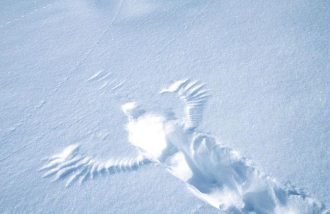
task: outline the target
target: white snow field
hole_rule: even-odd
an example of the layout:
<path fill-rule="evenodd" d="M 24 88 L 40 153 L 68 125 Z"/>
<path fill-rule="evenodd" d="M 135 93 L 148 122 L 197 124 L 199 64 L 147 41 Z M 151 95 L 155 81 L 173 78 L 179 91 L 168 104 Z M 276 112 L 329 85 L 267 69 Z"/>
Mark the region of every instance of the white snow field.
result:
<path fill-rule="evenodd" d="M 252 213 L 327 213 L 326 208 L 330 207 L 330 185 L 329 157 L 330 127 L 329 83 L 330 79 L 329 34 L 330 13 L 328 1 L 294 0 L 288 1 L 152 0 L 1 0 L 0 6 L 0 213 Z M 172 82 L 183 79 L 200 80 L 196 83 L 188 81 Z"/>

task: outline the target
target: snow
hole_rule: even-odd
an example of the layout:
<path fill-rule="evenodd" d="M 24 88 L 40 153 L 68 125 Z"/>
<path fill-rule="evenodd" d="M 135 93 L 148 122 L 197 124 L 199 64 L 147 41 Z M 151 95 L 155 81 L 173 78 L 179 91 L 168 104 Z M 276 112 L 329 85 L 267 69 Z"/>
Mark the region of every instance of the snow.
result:
<path fill-rule="evenodd" d="M 212 95 L 205 108 L 201 129 L 217 137 L 226 145 L 252 160 L 260 170 L 275 178 L 281 183 L 288 181 L 309 193 L 329 207 L 329 93 L 329 3 L 325 1 L 296 0 L 292 1 L 203 1 L 193 0 L 173 1 L 131 0 L 113 1 L 101 0 L 13 1 L 5 0 L 0 3 L 0 141 L 0 213 L 217 213 L 216 209 L 194 196 L 186 187 L 185 183 L 158 166 L 150 165 L 135 171 L 100 177 L 67 188 L 62 180 L 53 182 L 37 170 L 44 164 L 44 159 L 60 152 L 69 145 L 78 144 L 92 157 L 103 160 L 125 157 L 130 158 L 137 154 L 136 149 L 128 143 L 128 135 L 125 129 L 127 120 L 120 107 L 126 102 L 139 101 L 148 112 L 165 111 L 170 107 L 176 111 L 182 107 L 176 98 L 160 96 L 158 92 L 172 81 L 189 78 L 206 83 Z"/>
<path fill-rule="evenodd" d="M 160 91 L 161 95 L 165 92 L 176 94 L 184 102 L 185 114 L 182 118 L 177 118 L 173 110 L 170 114 L 149 113 L 134 102 L 128 102 L 121 107 L 127 118 L 128 142 L 134 146 L 139 153 L 137 157 L 129 159 L 121 158 L 115 161 L 111 160 L 101 161 L 78 153 L 79 145 L 70 145 L 60 153 L 52 156 L 39 171 L 44 172 L 43 178 L 53 176 L 55 180 L 67 180 L 66 188 L 78 180 L 80 185 L 87 180 L 102 176 L 110 175 L 138 170 L 143 166 L 153 163 L 165 169 L 185 183 L 188 190 L 198 198 L 217 209 L 227 213 L 310 213 L 327 213 L 325 206 L 320 201 L 291 185 L 282 185 L 256 168 L 250 160 L 240 156 L 239 152 L 225 146 L 220 141 L 208 134 L 198 131 L 198 126 L 201 121 L 203 110 L 202 106 L 207 102 L 208 95 L 204 85 L 196 81 L 185 80 L 175 82 L 167 89 Z"/>

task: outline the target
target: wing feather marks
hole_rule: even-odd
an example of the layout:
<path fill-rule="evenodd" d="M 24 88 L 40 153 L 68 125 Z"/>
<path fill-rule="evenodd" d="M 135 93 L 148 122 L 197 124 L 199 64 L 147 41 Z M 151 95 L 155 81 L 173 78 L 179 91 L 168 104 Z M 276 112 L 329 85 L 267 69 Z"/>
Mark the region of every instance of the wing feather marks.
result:
<path fill-rule="evenodd" d="M 38 170 L 44 173 L 43 177 L 53 177 L 53 181 L 62 180 L 66 179 L 66 188 L 77 181 L 81 184 L 89 179 L 93 179 L 100 175 L 120 173 L 122 172 L 133 171 L 146 164 L 151 163 L 151 161 L 144 156 L 140 155 L 135 158 L 129 159 L 122 159 L 103 161 L 98 161 L 88 156 L 81 154 L 76 151 L 71 153 L 68 153 L 68 147 L 62 152 L 66 152 L 69 154 L 64 155 L 60 153 L 52 157 L 59 157 L 57 158 L 48 158 L 44 166 Z"/>
<path fill-rule="evenodd" d="M 185 114 L 183 119 L 184 125 L 186 129 L 195 129 L 199 125 L 202 120 L 203 112 L 204 107 L 209 97 L 210 97 L 209 92 L 205 87 L 205 85 L 199 81 L 192 81 L 188 79 L 186 80 L 182 80 L 174 82 L 170 86 L 165 89 L 161 90 L 160 94 L 165 93 L 175 93 L 183 102 L 185 106 L 184 110 Z"/>

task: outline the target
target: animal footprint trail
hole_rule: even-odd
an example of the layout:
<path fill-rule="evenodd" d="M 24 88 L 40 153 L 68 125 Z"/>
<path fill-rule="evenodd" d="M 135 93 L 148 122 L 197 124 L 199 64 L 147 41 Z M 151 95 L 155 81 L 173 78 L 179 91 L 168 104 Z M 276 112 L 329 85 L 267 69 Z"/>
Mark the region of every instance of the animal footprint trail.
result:
<path fill-rule="evenodd" d="M 151 163 L 156 163 L 163 167 L 171 174 L 184 182 L 193 195 L 216 208 L 227 213 L 248 213 L 275 214 L 290 213 L 322 214 L 329 213 L 321 202 L 292 186 L 279 184 L 274 178 L 268 176 L 262 172 L 249 160 L 243 157 L 236 151 L 222 144 L 215 137 L 197 130 L 202 118 L 203 109 L 210 95 L 204 84 L 187 79 L 174 82 L 160 91 L 160 95 L 167 93 L 176 95 L 184 104 L 184 114 L 182 118 L 177 118 L 171 114 L 163 114 L 146 111 L 135 102 L 130 102 L 123 105 L 122 110 L 128 120 L 126 127 L 128 134 L 128 142 L 135 146 L 139 155 L 131 160 L 124 158 L 114 161 L 97 161 L 90 157 L 80 154 L 78 145 L 72 145 L 66 148 L 62 153 L 52 156 L 41 169 L 46 177 L 53 176 L 55 180 L 67 179 L 67 186 L 79 179 L 79 184 L 100 175 L 113 174 L 121 172 L 129 172 Z"/>

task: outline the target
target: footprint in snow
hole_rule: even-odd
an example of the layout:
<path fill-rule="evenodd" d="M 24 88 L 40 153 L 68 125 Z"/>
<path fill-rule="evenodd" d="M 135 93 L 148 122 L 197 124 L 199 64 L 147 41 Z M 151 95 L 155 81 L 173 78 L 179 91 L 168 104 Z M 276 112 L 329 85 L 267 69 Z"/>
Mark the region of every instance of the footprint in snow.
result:
<path fill-rule="evenodd" d="M 229 213 L 298 213 L 329 213 L 322 203 L 303 192 L 290 185 L 281 185 L 274 179 L 264 174 L 236 151 L 221 144 L 214 137 L 196 130 L 201 121 L 203 108 L 207 101 L 209 94 L 204 85 L 197 81 L 183 80 L 174 82 L 168 87 L 160 91 L 160 94 L 173 93 L 184 103 L 184 117 L 178 120 L 173 113 L 164 115 L 146 112 L 134 102 L 123 104 L 122 109 L 128 119 L 127 127 L 129 143 L 135 146 L 139 152 L 138 156 L 132 159 L 123 158 L 118 160 L 99 161 L 79 152 L 79 145 L 70 145 L 60 153 L 48 158 L 46 163 L 40 170 L 44 172 L 44 177 L 54 177 L 54 180 L 67 179 L 66 187 L 76 181 L 80 183 L 99 175 L 113 174 L 121 172 L 137 170 L 141 167 L 152 163 L 156 163 L 164 167 L 173 175 L 186 183 L 188 188 L 195 196 L 216 208 Z"/>

